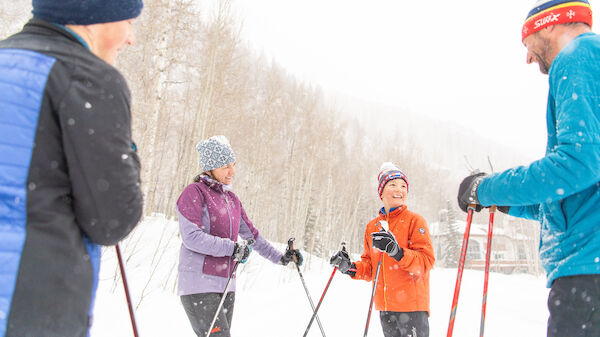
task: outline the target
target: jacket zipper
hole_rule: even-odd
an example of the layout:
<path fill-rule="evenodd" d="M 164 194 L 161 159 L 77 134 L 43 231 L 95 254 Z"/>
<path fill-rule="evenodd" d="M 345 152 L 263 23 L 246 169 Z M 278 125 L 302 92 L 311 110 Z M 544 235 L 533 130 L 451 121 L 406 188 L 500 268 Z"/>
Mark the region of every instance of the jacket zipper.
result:
<path fill-rule="evenodd" d="M 384 304 L 384 308 L 386 312 L 388 307 L 387 302 L 387 294 L 386 296 L 387 291 L 387 287 L 385 275 L 386 268 L 385 267 L 385 261 L 384 257 L 383 252 L 381 252 L 382 256 L 381 257 L 382 261 L 383 275 L 382 273 L 383 283 L 383 290 Z M 388 230 L 392 231 L 391 230 L 389 227 L 389 214 L 386 214 L 386 220 L 388 223 Z"/>
<path fill-rule="evenodd" d="M 225 193 L 222 193 L 223 198 L 224 198 L 229 219 L 229 237 L 231 240 L 232 232 L 232 220 L 230 211 L 229 207 L 229 203 Z M 229 259 L 228 267 L 230 271 L 231 270 L 232 256 Z"/>

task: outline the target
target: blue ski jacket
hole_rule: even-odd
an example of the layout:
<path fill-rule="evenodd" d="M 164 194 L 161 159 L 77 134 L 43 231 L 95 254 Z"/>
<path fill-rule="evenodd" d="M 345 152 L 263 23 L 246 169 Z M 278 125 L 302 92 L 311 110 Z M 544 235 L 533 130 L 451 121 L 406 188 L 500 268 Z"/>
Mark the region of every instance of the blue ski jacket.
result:
<path fill-rule="evenodd" d="M 94 55 L 73 35 L 60 26 L 33 19 L 18 33 L 0 43 L 0 336 L 43 336 L 48 337 L 87 336 L 100 262 L 100 245 L 113 245 L 130 232 L 141 217 L 142 207 L 138 158 L 132 146 L 131 134 L 130 95 L 124 79 L 117 70 Z"/>
<path fill-rule="evenodd" d="M 541 262 L 547 273 L 548 287 L 559 277 L 584 274 L 600 274 L 600 36 L 590 32 L 580 35 L 563 48 L 554 60 L 549 70 L 549 91 L 547 109 L 547 147 L 545 156 L 527 166 L 518 167 L 489 176 L 482 181 L 477 191 L 479 201 L 483 206 L 495 205 L 510 206 L 510 215 L 537 220 L 541 222 L 540 253 Z"/>

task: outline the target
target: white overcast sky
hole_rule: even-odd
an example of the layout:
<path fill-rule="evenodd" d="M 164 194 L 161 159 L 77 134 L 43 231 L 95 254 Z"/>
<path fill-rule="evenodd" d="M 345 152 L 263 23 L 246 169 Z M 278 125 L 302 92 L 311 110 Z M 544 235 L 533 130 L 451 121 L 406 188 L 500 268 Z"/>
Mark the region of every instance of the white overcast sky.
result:
<path fill-rule="evenodd" d="M 441 0 L 419 1 L 381 0 L 232 0 L 235 13 L 243 22 L 243 39 L 256 49 L 262 51 L 300 79 L 320 85 L 327 92 L 338 93 L 409 109 L 417 113 L 423 113 L 440 120 L 452 120 L 464 125 L 493 140 L 521 148 L 525 155 L 537 158 L 543 155 L 546 140 L 545 115 L 547 92 L 547 76 L 541 74 L 537 66 L 525 63 L 526 50 L 520 39 L 522 23 L 535 0 L 482 1 L 478 0 Z"/>

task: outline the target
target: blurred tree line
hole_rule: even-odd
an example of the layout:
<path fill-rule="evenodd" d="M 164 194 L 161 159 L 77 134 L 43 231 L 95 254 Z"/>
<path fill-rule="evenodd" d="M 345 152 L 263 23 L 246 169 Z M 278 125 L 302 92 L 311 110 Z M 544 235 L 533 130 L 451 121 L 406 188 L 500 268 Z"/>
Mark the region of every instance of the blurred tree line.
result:
<path fill-rule="evenodd" d="M 366 129 L 358 120 L 346 117 L 328 101 L 319 88 L 298 81 L 275 62 L 255 53 L 240 37 L 241 28 L 232 15 L 230 1 L 219 1 L 214 8 L 199 7 L 193 2 L 181 0 L 155 0 L 146 3 L 144 13 L 136 23 L 136 44 L 120 57 L 118 66 L 129 80 L 134 96 L 134 134 L 143 164 L 143 183 L 146 205 L 146 214 L 159 213 L 174 215 L 176 201 L 180 193 L 198 172 L 198 156 L 194 146 L 199 140 L 218 134 L 227 135 L 237 155 L 237 171 L 234 187 L 251 219 L 266 237 L 273 241 L 286 242 L 291 235 L 301 239 L 306 250 L 317 253 L 336 248 L 342 240 L 347 242 L 352 251 L 358 252 L 362 246 L 364 225 L 375 216 L 380 206 L 376 190 L 376 178 L 382 161 L 394 161 L 409 175 L 411 187 L 410 201 L 425 216 L 436 213 L 440 202 L 446 200 L 448 194 L 445 174 L 426 161 L 421 154 L 424 150 L 406 134 L 377 135 L 377 130 Z"/>

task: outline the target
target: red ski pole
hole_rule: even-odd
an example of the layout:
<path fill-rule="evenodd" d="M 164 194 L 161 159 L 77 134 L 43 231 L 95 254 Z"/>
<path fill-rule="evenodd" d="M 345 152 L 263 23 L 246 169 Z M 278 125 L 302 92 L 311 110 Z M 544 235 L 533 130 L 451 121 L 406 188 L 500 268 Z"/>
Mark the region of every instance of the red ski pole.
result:
<path fill-rule="evenodd" d="M 489 275 L 490 261 L 491 257 L 492 237 L 493 229 L 494 215 L 496 210 L 496 206 L 491 206 L 489 210 L 490 214 L 489 215 L 488 236 L 487 241 L 487 246 L 485 268 L 484 285 L 482 305 L 482 311 L 480 329 L 480 337 L 484 337 L 484 329 L 486 309 L 487 298 L 487 294 Z"/>
<path fill-rule="evenodd" d="M 458 271 L 454 294 L 450 316 L 450 319 L 447 333 L 447 337 L 451 337 L 453 332 L 453 328 L 455 319 L 462 277 L 466 256 L 471 225 L 473 213 L 475 208 L 475 204 L 469 204 L 467 211 L 467 217 L 465 230 L 458 267 Z"/>
<path fill-rule="evenodd" d="M 214 316 L 207 333 L 205 337 L 210 337 L 211 334 L 219 314 L 220 313 L 227 295 L 233 279 L 235 276 L 236 271 L 240 263 L 245 263 L 245 260 L 241 261 L 241 260 L 234 259 L 235 263 L 230 275 L 229 276 L 224 290 Z M 246 244 L 251 246 L 256 241 L 252 238 L 246 239 Z"/>
<path fill-rule="evenodd" d="M 320 299 L 315 309 L 307 327 L 303 336 L 304 337 L 306 337 L 313 322 L 321 305 L 325 295 L 329 287 L 333 277 L 334 276 L 336 271 L 337 271 L 337 267 L 334 267 L 333 271 L 328 281 Z"/>
<path fill-rule="evenodd" d="M 315 311 L 315 307 L 307 286 L 302 273 L 300 270 L 298 263 L 298 260 L 296 256 L 297 255 L 293 255 L 293 260 L 296 266 L 297 271 L 301 280 L 303 286 L 313 312 Z M 316 316 L 316 319 L 320 329 L 323 337 L 326 337 L 323 327 L 320 320 L 318 316 Z M 288 246 L 290 251 L 294 251 L 293 244 L 295 238 L 290 238 L 288 241 Z"/>
<path fill-rule="evenodd" d="M 136 323 L 134 311 L 131 299 L 126 276 L 124 265 L 121 254 L 119 244 L 115 245 L 120 270 L 124 287 L 124 291 L 125 293 L 129 311 L 134 336 L 137 337 L 139 336 Z"/>

